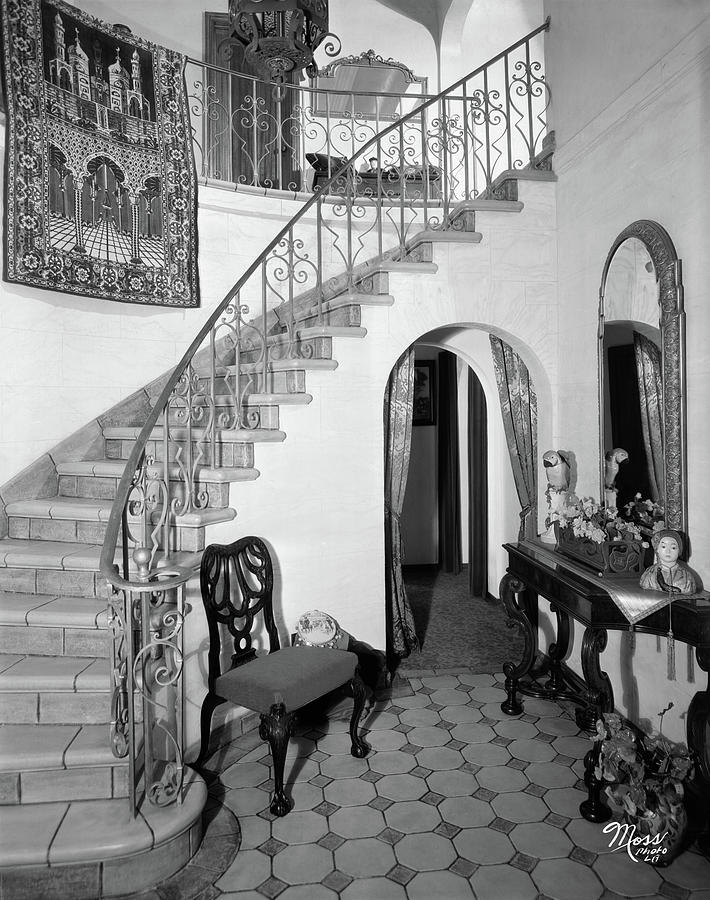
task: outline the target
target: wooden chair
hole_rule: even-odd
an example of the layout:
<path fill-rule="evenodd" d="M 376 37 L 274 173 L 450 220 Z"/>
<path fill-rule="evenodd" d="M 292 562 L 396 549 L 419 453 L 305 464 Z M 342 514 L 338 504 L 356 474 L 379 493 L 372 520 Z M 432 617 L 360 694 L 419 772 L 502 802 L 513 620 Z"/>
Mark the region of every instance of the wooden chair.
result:
<path fill-rule="evenodd" d="M 351 754 L 362 759 L 370 749 L 358 735 L 358 725 L 369 691 L 359 675 L 357 654 L 348 651 L 305 646 L 281 648 L 273 614 L 273 570 L 269 551 L 260 537 L 248 536 L 228 545 L 210 545 L 204 551 L 200 571 L 201 591 L 209 629 L 208 690 L 201 711 L 201 744 L 196 766 L 200 765 L 207 755 L 214 708 L 227 701 L 260 713 L 260 736 L 269 743 L 274 768 L 274 789 L 270 809 L 275 816 L 285 816 L 293 805 L 283 790 L 284 767 L 289 737 L 293 734 L 296 712 L 305 705 L 346 684 L 355 700 L 350 722 Z M 258 656 L 252 644 L 252 632 L 259 613 L 262 617 L 270 647 L 268 653 Z M 231 652 L 231 663 L 223 668 L 221 659 Z"/>

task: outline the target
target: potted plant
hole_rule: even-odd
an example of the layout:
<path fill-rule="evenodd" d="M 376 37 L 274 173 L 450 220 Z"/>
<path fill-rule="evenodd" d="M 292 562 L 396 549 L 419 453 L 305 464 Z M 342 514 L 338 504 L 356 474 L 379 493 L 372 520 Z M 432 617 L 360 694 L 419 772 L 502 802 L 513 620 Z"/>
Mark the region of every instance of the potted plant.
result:
<path fill-rule="evenodd" d="M 624 847 L 633 859 L 659 866 L 667 866 L 682 848 L 687 826 L 687 817 L 684 800 L 684 782 L 692 774 L 692 761 L 688 750 L 684 745 L 671 743 L 662 734 L 663 715 L 674 705 L 670 703 L 668 707 L 659 713 L 661 724 L 659 734 L 653 738 L 637 733 L 616 714 L 606 714 L 597 722 L 595 739 L 600 745 L 594 776 L 598 781 L 606 784 L 605 792 L 613 812 L 622 817 L 624 823 L 610 822 L 603 828 L 610 836 L 610 847 L 615 850 Z"/>

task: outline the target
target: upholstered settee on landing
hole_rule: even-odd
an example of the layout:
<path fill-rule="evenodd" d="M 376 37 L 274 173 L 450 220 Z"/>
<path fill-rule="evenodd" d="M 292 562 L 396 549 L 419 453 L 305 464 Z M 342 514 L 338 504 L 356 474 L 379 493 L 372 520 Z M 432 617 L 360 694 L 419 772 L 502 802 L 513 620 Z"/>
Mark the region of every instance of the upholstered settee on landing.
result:
<path fill-rule="evenodd" d="M 417 165 L 400 168 L 387 166 L 378 171 L 354 172 L 354 187 L 356 196 L 387 197 L 398 198 L 403 195 L 406 199 L 422 199 L 425 195 L 427 174 L 426 167 Z M 311 190 L 316 191 L 347 162 L 344 158 L 309 152 L 305 157 L 313 170 Z M 441 172 L 436 166 L 428 166 L 428 197 L 432 199 L 440 197 Z M 347 168 L 329 187 L 328 192 L 334 195 L 346 195 L 349 172 Z"/>

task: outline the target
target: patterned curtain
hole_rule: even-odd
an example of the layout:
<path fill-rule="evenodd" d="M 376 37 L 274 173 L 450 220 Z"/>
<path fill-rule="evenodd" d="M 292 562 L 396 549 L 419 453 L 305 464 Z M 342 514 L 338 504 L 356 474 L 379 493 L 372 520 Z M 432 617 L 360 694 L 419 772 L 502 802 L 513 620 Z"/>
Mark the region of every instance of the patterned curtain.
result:
<path fill-rule="evenodd" d="M 407 599 L 402 573 L 402 562 L 400 517 L 403 505 L 410 459 L 414 385 L 414 351 L 411 347 L 398 360 L 391 374 L 385 394 L 384 409 L 385 455 L 385 539 L 386 561 L 386 603 L 388 646 L 388 655 L 390 662 L 407 656 L 419 646 L 415 630 L 413 615 Z"/>
<path fill-rule="evenodd" d="M 664 503 L 664 462 L 662 428 L 662 366 L 660 350 L 650 339 L 638 332 L 634 332 L 634 350 L 638 382 L 643 439 L 647 462 L 649 485 L 652 500 Z"/>
<path fill-rule="evenodd" d="M 537 519 L 537 399 L 527 368 L 522 360 L 508 344 L 491 334 L 490 339 L 505 433 L 516 487 L 521 506 L 519 540 L 535 536 Z"/>

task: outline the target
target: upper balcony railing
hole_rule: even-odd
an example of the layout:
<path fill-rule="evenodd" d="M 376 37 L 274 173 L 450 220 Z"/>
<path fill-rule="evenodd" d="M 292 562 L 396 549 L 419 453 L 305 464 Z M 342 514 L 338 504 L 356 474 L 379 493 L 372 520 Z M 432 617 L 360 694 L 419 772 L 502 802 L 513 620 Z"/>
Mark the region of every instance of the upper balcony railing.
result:
<path fill-rule="evenodd" d="M 508 170 L 535 164 L 545 136 L 549 94 L 541 65 L 543 25 L 505 52 L 438 95 L 427 98 L 390 123 L 362 122 L 347 114 L 314 135 L 310 88 L 288 123 L 277 118 L 262 128 L 258 119 L 245 114 L 246 103 L 224 115 L 222 138 L 233 161 L 244 155 L 250 168 L 239 183 L 273 187 L 282 186 L 283 168 L 273 176 L 267 173 L 263 138 L 305 153 L 306 147 L 326 149 L 330 161 L 298 211 L 245 270 L 201 328 L 161 390 L 130 451 L 108 522 L 99 568 L 109 585 L 113 647 L 112 745 L 117 756 L 129 756 L 129 802 L 134 813 L 145 800 L 161 805 L 181 800 L 183 777 L 182 684 L 185 587 L 194 570 L 181 566 L 183 526 L 193 525 L 209 502 L 202 472 L 240 462 L 224 452 L 250 444 L 257 429 L 273 428 L 268 398 L 280 390 L 275 381 L 315 352 L 328 323 L 332 299 L 346 292 L 367 292 L 368 259 L 406 257 L 416 231 L 457 227 L 456 204 L 482 196 L 495 197 L 497 178 Z M 194 127 L 204 176 L 222 181 L 227 172 L 213 167 L 218 143 L 203 143 L 217 134 L 210 123 L 222 121 L 217 98 L 204 76 L 193 100 Z M 318 100 L 329 108 L 328 92 Z"/>
<path fill-rule="evenodd" d="M 361 149 L 393 121 L 407 119 L 404 128 L 379 144 L 377 159 L 364 161 L 375 171 L 387 172 L 405 167 L 431 173 L 423 192 L 431 202 L 439 200 L 445 192 L 452 201 L 475 198 L 488 189 L 501 172 L 530 164 L 538 149 L 549 98 L 543 70 L 542 27 L 460 81 L 456 92 L 443 95 L 341 91 L 287 84 L 277 90 L 253 77 L 189 59 L 186 71 L 198 174 L 202 179 L 291 192 L 309 192 L 331 176 L 343 161 L 357 155 Z"/>

